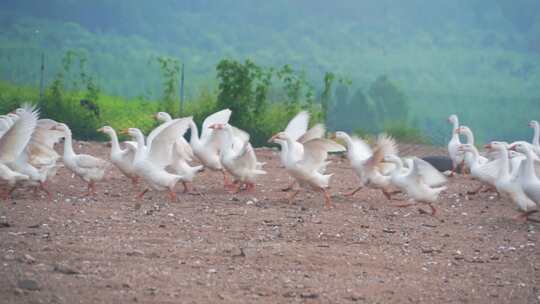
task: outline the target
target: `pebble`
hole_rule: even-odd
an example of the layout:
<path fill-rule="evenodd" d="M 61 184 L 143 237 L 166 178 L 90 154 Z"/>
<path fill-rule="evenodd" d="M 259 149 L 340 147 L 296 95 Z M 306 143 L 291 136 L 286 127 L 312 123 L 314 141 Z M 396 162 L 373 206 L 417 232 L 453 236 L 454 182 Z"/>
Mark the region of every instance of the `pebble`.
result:
<path fill-rule="evenodd" d="M 33 291 L 40 290 L 40 286 L 38 284 L 35 280 L 27 279 L 23 279 L 25 280 L 20 280 L 17 285 L 20 289 L 30 290 Z"/>
<path fill-rule="evenodd" d="M 57 272 L 58 272 L 69 275 L 79 274 L 80 272 L 77 270 L 68 265 L 61 263 L 56 263 L 54 266 L 53 270 Z"/>

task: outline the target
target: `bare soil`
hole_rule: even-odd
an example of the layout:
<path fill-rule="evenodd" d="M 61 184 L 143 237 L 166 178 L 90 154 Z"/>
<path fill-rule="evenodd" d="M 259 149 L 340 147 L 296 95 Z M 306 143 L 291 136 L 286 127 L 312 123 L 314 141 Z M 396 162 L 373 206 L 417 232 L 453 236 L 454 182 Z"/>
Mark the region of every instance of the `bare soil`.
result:
<path fill-rule="evenodd" d="M 288 193 L 280 191 L 290 180 L 278 163 L 278 153 L 269 149 L 257 149 L 258 160 L 266 162 L 267 174 L 259 179 L 255 193 L 228 194 L 223 188 L 221 174 L 207 170 L 196 178 L 195 186 L 203 195 L 179 194 L 178 202 L 170 203 L 166 193 L 149 193 L 138 206 L 134 196 L 144 185 L 134 186 L 116 170 L 111 171 L 107 180 L 98 185 L 98 195 L 89 199 L 81 198 L 86 186 L 63 167 L 48 187 L 55 194 L 52 202 L 34 196 L 30 189 L 17 189 L 11 201 L 1 203 L 0 234 L 0 303 L 326 303 L 540 303 L 540 257 L 538 223 L 516 221 L 516 207 L 507 199 L 497 199 L 491 192 L 469 197 L 466 192 L 480 185 L 468 177 L 459 176 L 450 179 L 449 188 L 436 206 L 438 219 L 425 213 L 430 209 L 420 206 L 397 208 L 378 191 L 366 189 L 349 198 L 341 195 L 355 188 L 357 179 L 345 159 L 334 155 L 329 171 L 334 173 L 331 190 L 334 208 L 326 211 L 321 193 L 301 192 L 294 205 L 287 204 Z M 76 150 L 106 157 L 109 148 L 99 143 L 80 143 Z M 404 146 L 401 150 L 414 155 L 444 154 L 444 150 L 418 146 Z"/>

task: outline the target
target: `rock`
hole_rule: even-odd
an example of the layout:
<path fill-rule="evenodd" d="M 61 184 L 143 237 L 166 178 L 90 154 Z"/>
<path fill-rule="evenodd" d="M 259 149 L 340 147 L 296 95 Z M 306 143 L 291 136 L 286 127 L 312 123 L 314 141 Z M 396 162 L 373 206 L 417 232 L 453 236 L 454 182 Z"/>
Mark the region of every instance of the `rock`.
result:
<path fill-rule="evenodd" d="M 34 264 L 36 262 L 35 258 L 27 254 L 25 254 L 24 257 L 24 261 L 28 264 Z"/>
<path fill-rule="evenodd" d="M 384 228 L 382 231 L 386 233 L 396 233 L 396 230 L 395 230 L 388 228 Z"/>
<path fill-rule="evenodd" d="M 54 266 L 54 271 L 69 275 L 79 274 L 80 272 L 72 267 L 62 263 L 56 263 Z"/>
<path fill-rule="evenodd" d="M 27 279 L 23 280 L 20 280 L 17 285 L 18 287 L 18 288 L 27 290 L 34 291 L 40 290 L 40 286 L 38 284 L 35 280 Z"/>
<path fill-rule="evenodd" d="M 303 293 L 299 296 L 302 298 L 307 299 L 315 299 L 319 297 L 319 294 L 315 293 Z"/>
<path fill-rule="evenodd" d="M 144 254 L 144 252 L 139 250 L 134 250 L 130 252 L 125 253 L 129 256 L 143 256 Z"/>
<path fill-rule="evenodd" d="M 217 273 L 217 270 L 213 268 L 211 269 L 210 270 L 209 268 L 208 273 Z"/>

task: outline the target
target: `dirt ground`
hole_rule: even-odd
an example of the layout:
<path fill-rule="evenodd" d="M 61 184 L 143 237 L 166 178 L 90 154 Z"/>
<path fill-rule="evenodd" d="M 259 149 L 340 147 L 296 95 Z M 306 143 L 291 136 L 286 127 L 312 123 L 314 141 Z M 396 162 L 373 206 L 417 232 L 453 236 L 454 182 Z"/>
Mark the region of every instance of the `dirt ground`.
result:
<path fill-rule="evenodd" d="M 179 194 L 177 203 L 170 203 L 166 193 L 149 193 L 138 209 L 134 196 L 143 186 L 134 187 L 114 169 L 107 180 L 98 185 L 99 194 L 91 199 L 79 198 L 85 191 L 84 184 L 62 168 L 49 187 L 55 194 L 52 203 L 43 198 L 36 199 L 28 188 L 17 190 L 12 200 L 1 204 L 0 235 L 0 303 L 338 303 L 540 303 L 540 273 L 539 224 L 515 220 L 516 208 L 508 199 L 498 199 L 488 192 L 470 198 L 464 193 L 478 186 L 477 182 L 462 176 L 450 179 L 448 188 L 437 205 L 439 220 L 422 211 L 426 207 L 396 208 L 376 190 L 362 190 L 353 199 L 341 195 L 355 188 L 357 179 L 345 160 L 335 155 L 329 171 L 334 173 L 331 190 L 335 208 L 326 211 L 321 194 L 301 192 L 293 206 L 285 201 L 288 194 L 279 190 L 289 182 L 286 172 L 278 166 L 278 152 L 263 148 L 256 153 L 269 173 L 259 179 L 255 193 L 230 194 L 223 190 L 221 174 L 205 170 L 196 179 L 195 185 L 203 196 Z M 80 143 L 75 149 L 105 157 L 109 151 L 103 144 Z M 424 155 L 445 153 L 430 147 L 406 146 L 401 149 L 406 154 Z"/>

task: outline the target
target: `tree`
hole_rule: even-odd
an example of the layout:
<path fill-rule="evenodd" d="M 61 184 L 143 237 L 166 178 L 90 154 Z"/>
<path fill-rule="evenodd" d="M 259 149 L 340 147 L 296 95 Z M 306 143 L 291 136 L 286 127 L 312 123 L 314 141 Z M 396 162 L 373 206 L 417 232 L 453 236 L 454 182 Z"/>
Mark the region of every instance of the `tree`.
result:
<path fill-rule="evenodd" d="M 163 84 L 162 106 L 162 110 L 173 115 L 177 112 L 175 104 L 178 99 L 178 89 L 180 70 L 180 64 L 178 59 L 173 58 L 164 56 L 159 56 L 157 60 L 159 64 L 161 72 Z"/>
<path fill-rule="evenodd" d="M 408 115 L 408 106 L 406 97 L 402 90 L 385 75 L 383 75 L 378 77 L 370 87 L 368 91 L 368 95 L 374 102 L 377 119 L 383 125 L 388 122 L 397 123 L 397 122 L 404 123 L 407 121 Z"/>

